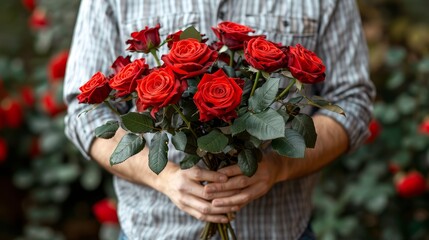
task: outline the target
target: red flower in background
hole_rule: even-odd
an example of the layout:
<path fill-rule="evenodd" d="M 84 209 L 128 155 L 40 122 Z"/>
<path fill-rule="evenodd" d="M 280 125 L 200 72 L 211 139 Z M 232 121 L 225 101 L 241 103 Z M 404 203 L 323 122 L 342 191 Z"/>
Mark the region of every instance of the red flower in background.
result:
<path fill-rule="evenodd" d="M 16 99 L 10 98 L 9 97 L 4 99 L 1 103 L 1 107 L 3 115 L 5 126 L 6 127 L 15 128 L 19 128 L 22 124 L 24 119 L 23 118 L 24 113 L 20 102 Z"/>
<path fill-rule="evenodd" d="M 35 9 L 36 5 L 35 0 L 22 0 L 22 3 L 24 7 L 30 11 L 33 11 Z"/>
<path fill-rule="evenodd" d="M 112 201 L 108 199 L 103 199 L 94 204 L 92 209 L 93 213 L 96 218 L 101 224 L 106 223 L 111 223 L 116 224 L 118 223 L 118 219 L 116 207 L 113 201 Z"/>
<path fill-rule="evenodd" d="M 58 114 L 64 112 L 66 109 L 66 107 L 64 103 L 62 102 L 57 101 L 57 100 L 54 93 L 50 91 L 47 91 L 42 95 L 41 100 L 42 108 L 49 116 L 54 117 Z"/>
<path fill-rule="evenodd" d="M 50 81 L 54 82 L 63 80 L 64 76 L 65 76 L 66 66 L 68 58 L 69 52 L 67 51 L 62 51 L 55 55 L 51 58 L 48 64 L 48 76 Z"/>
<path fill-rule="evenodd" d="M 29 25 L 32 29 L 39 30 L 46 28 L 49 24 L 46 14 L 44 11 L 37 9 L 35 9 L 32 13 L 29 19 Z"/>
<path fill-rule="evenodd" d="M 21 91 L 21 97 L 23 102 L 27 107 L 31 107 L 35 105 L 36 100 L 35 98 L 33 89 L 29 86 L 24 86 L 23 88 L 22 86 L 20 93 Z"/>
<path fill-rule="evenodd" d="M 2 138 L 0 138 L 0 163 L 4 162 L 7 158 L 8 152 L 7 142 Z"/>
<path fill-rule="evenodd" d="M 425 119 L 420 125 L 419 128 L 419 132 L 422 134 L 429 135 L 429 118 Z"/>
<path fill-rule="evenodd" d="M 366 143 L 370 143 L 374 142 L 376 138 L 380 135 L 382 129 L 380 124 L 376 119 L 372 119 L 369 124 L 368 127 L 369 133 L 370 131 L 370 136 L 367 138 Z"/>
<path fill-rule="evenodd" d="M 395 182 L 396 191 L 401 197 L 410 198 L 419 196 L 425 193 L 427 189 L 427 185 L 426 180 L 423 175 L 419 172 L 415 171 L 410 171 L 412 172 L 409 172 L 405 175 L 399 177 Z"/>

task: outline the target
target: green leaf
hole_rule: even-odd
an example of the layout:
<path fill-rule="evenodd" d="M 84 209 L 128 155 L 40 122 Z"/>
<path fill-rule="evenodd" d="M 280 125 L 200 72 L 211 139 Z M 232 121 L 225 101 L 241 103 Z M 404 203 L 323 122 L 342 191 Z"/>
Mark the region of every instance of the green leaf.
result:
<path fill-rule="evenodd" d="M 223 71 L 230 77 L 234 78 L 236 77 L 235 70 L 233 67 L 226 65 L 224 66 L 222 66 Z"/>
<path fill-rule="evenodd" d="M 302 158 L 304 157 L 305 149 L 306 149 L 305 142 L 304 138 L 296 131 L 292 129 L 286 129 L 285 132 L 285 137 L 274 139 L 271 144 L 273 149 L 280 154 L 280 155 L 285 156 L 292 158 Z"/>
<path fill-rule="evenodd" d="M 238 165 L 243 174 L 249 177 L 253 176 L 255 173 L 258 167 L 258 163 L 257 160 L 251 150 L 245 149 L 238 154 Z"/>
<path fill-rule="evenodd" d="M 183 132 L 176 132 L 176 134 L 172 136 L 172 143 L 177 150 L 181 151 L 185 151 L 187 143 L 187 138 L 185 133 Z"/>
<path fill-rule="evenodd" d="M 249 108 L 256 112 L 260 112 L 264 110 L 270 106 L 275 99 L 278 91 L 280 78 L 272 78 L 268 80 L 261 86 L 262 87 L 257 88 L 254 94 L 249 100 Z"/>
<path fill-rule="evenodd" d="M 202 40 L 202 38 L 200 33 L 195 27 L 191 26 L 190 26 L 183 31 L 180 36 L 180 40 L 186 39 L 193 38 L 199 41 L 200 43 Z"/>
<path fill-rule="evenodd" d="M 316 129 L 315 131 L 314 123 L 311 117 L 305 114 L 300 114 L 296 116 L 293 118 L 291 127 L 303 136 L 305 141 L 306 147 L 310 148 L 314 148 L 316 142 L 317 136 Z"/>
<path fill-rule="evenodd" d="M 205 151 L 213 153 L 221 153 L 228 143 L 228 138 L 223 134 L 219 131 L 215 129 L 216 130 L 213 130 L 208 134 L 197 139 L 197 143 L 199 148 Z"/>
<path fill-rule="evenodd" d="M 246 130 L 246 121 L 250 114 L 251 113 L 247 112 L 245 114 L 234 120 L 233 124 L 231 126 L 231 132 L 232 136 L 233 136 L 242 132 Z"/>
<path fill-rule="evenodd" d="M 187 154 L 184 158 L 180 163 L 180 167 L 182 170 L 187 169 L 188 169 L 194 166 L 200 161 L 201 157 L 200 157 L 197 155 L 195 155 Z"/>
<path fill-rule="evenodd" d="M 168 137 L 166 133 L 162 132 L 157 132 L 154 136 L 151 141 L 151 144 L 149 152 L 149 166 L 152 171 L 157 174 L 158 174 L 164 169 L 168 162 Z"/>
<path fill-rule="evenodd" d="M 250 114 L 246 121 L 246 130 L 252 135 L 261 140 L 269 140 L 284 137 L 285 123 L 283 117 L 274 110 L 269 108 L 263 112 L 258 113 L 254 114 Z"/>
<path fill-rule="evenodd" d="M 309 99 L 311 105 L 315 106 L 319 108 L 328 110 L 334 112 L 338 113 L 345 116 L 345 114 L 344 110 L 340 107 L 329 102 L 320 97 L 315 96 L 313 99 Z"/>
<path fill-rule="evenodd" d="M 134 133 L 142 133 L 151 131 L 154 127 L 153 119 L 148 115 L 134 112 L 130 112 L 126 114 L 121 116 L 121 118 L 125 128 Z"/>
<path fill-rule="evenodd" d="M 145 145 L 145 141 L 143 137 L 136 135 L 132 133 L 127 133 L 129 134 L 124 135 L 121 140 L 118 144 L 110 158 L 110 164 L 113 165 L 118 164 L 126 160 L 130 157 L 136 154 L 142 150 L 143 149 Z"/>
<path fill-rule="evenodd" d="M 95 136 L 99 138 L 101 138 L 108 139 L 113 137 L 119 127 L 119 123 L 116 121 L 109 121 L 107 122 L 101 126 L 97 127 L 95 130 Z"/>

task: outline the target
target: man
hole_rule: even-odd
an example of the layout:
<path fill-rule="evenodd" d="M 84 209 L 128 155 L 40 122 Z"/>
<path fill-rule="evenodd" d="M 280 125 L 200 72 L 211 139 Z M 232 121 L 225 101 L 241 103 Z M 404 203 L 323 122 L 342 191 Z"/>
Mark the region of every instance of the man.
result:
<path fill-rule="evenodd" d="M 66 133 L 88 159 L 93 159 L 116 176 L 114 184 L 118 199 L 120 220 L 124 235 L 129 239 L 197 239 L 205 221 L 214 222 L 228 222 L 225 213 L 236 212 L 236 219 L 231 223 L 239 239 L 312 239 L 309 224 L 311 213 L 311 193 L 317 181 L 318 171 L 345 152 L 354 150 L 368 136 L 367 127 L 371 114 L 374 89 L 369 79 L 367 52 L 358 12 L 354 0 L 304 0 L 300 1 L 286 0 L 282 1 L 266 0 L 215 0 L 211 1 L 195 0 L 179 1 L 157 0 L 82 0 L 69 59 L 64 91 L 65 100 L 69 107 L 66 119 Z M 100 107 L 78 117 L 86 106 L 78 104 L 76 97 L 80 87 L 97 71 L 108 74 L 111 63 L 120 55 L 127 55 L 125 42 L 132 32 L 161 23 L 160 37 L 192 25 L 208 36 L 211 41 L 215 39 L 210 27 L 225 19 L 255 28 L 257 34 L 267 35 L 267 39 L 287 45 L 300 44 L 316 53 L 326 63 L 327 75 L 323 84 L 315 86 L 311 91 L 342 107 L 348 117 L 324 110 L 317 110 L 313 116 L 318 137 L 315 149 L 307 149 L 304 159 L 289 159 L 268 151 L 264 156 L 255 175 L 250 178 L 243 176 L 236 165 L 213 172 L 197 167 L 186 170 L 179 169 L 180 155 L 175 151 L 169 152 L 169 163 L 158 176 L 147 167 L 148 148 L 120 164 L 110 167 L 109 158 L 125 131 L 120 128 L 112 139 L 96 139 L 93 134 L 94 128 L 116 117 L 107 107 Z M 211 183 L 205 186 L 200 185 L 203 180 Z"/>

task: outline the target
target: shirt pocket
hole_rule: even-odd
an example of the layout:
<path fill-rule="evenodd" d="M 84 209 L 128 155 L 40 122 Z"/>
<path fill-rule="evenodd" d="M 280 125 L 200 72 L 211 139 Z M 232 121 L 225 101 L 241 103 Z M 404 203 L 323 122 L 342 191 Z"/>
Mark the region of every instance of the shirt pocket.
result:
<path fill-rule="evenodd" d="M 264 15 L 246 15 L 241 22 L 246 25 L 252 28 L 256 31 L 256 34 L 262 34 L 266 35 L 268 40 L 288 46 L 291 45 L 300 44 L 311 50 L 315 49 L 317 34 L 318 20 L 309 17 L 297 16 L 286 16 Z"/>

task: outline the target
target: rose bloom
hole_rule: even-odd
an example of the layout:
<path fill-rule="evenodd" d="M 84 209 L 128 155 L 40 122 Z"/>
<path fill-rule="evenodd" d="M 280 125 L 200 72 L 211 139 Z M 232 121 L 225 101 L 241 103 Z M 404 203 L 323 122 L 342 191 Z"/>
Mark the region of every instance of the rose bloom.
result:
<path fill-rule="evenodd" d="M 21 0 L 21 1 L 23 5 L 27 10 L 32 11 L 36 8 L 36 5 L 35 0 Z"/>
<path fill-rule="evenodd" d="M 402 197 L 409 198 L 416 197 L 421 195 L 425 193 L 427 189 L 427 185 L 426 180 L 423 175 L 419 172 L 415 171 L 412 171 L 401 177 L 397 180 L 395 185 L 397 193 Z"/>
<path fill-rule="evenodd" d="M 207 44 L 201 43 L 195 39 L 190 38 L 178 41 L 179 42 L 174 42 L 172 47 L 170 51 L 167 55 L 163 55 L 162 59 L 166 65 L 171 67 L 174 72 L 178 74 L 182 78 L 190 78 L 201 74 L 207 71 L 207 70 L 216 60 L 218 56 L 217 52 L 209 48 Z"/>
<path fill-rule="evenodd" d="M 146 26 L 142 31 L 136 32 L 131 33 L 131 35 L 132 39 L 127 40 L 126 43 L 131 45 L 127 48 L 127 50 L 132 52 L 136 51 L 138 52 L 149 53 L 152 49 L 156 49 L 160 44 L 161 42 L 159 33 L 160 25 L 161 24 L 157 24 L 154 28 L 150 28 Z"/>
<path fill-rule="evenodd" d="M 200 117 L 200 121 L 205 122 L 213 119 L 218 118 L 226 122 L 228 122 L 237 117 L 236 109 L 240 104 L 243 90 L 237 83 L 238 79 L 228 77 L 221 69 L 213 74 L 204 74 L 197 87 L 197 90 L 193 99 L 199 111 Z"/>
<path fill-rule="evenodd" d="M 253 33 L 256 31 L 251 28 L 247 26 L 239 24 L 232 22 L 225 21 L 218 24 L 217 27 L 212 27 L 213 31 L 221 43 L 227 46 L 231 50 L 235 51 L 238 50 L 243 50 L 244 46 L 244 42 L 248 41 L 253 38 L 260 37 L 266 37 L 262 35 L 249 36 L 249 33 Z"/>
<path fill-rule="evenodd" d="M 308 50 L 299 44 L 295 46 L 290 46 L 287 51 L 288 53 L 288 66 L 290 73 L 291 71 L 292 76 L 299 80 L 300 82 L 308 84 L 314 84 L 325 80 L 325 67 L 321 59 L 314 53 Z"/>
<path fill-rule="evenodd" d="M 116 97 L 122 97 L 127 95 L 135 91 L 136 85 L 137 85 L 136 80 L 141 78 L 148 70 L 148 66 L 146 63 L 144 58 L 140 58 L 142 59 L 138 59 L 122 68 L 111 80 L 109 84 L 111 88 L 116 90 Z"/>
<path fill-rule="evenodd" d="M 116 206 L 114 202 L 108 199 L 102 199 L 94 204 L 92 208 L 94 216 L 98 221 L 98 222 L 102 224 L 106 223 L 111 224 L 115 224 L 119 223 L 117 213 Z"/>
<path fill-rule="evenodd" d="M 171 49 L 174 42 L 177 42 L 181 40 L 180 37 L 180 36 L 183 32 L 183 30 L 180 30 L 172 34 L 169 34 L 166 39 L 167 39 L 167 45 L 169 49 Z M 201 38 L 202 38 L 201 42 L 204 43 L 208 41 L 208 38 L 204 38 L 205 34 L 201 34 Z"/>
<path fill-rule="evenodd" d="M 111 67 L 114 71 L 116 75 L 122 68 L 123 68 L 127 65 L 131 63 L 131 56 L 128 56 L 124 58 L 123 56 L 119 56 L 114 62 Z"/>
<path fill-rule="evenodd" d="M 48 76 L 51 81 L 56 81 L 61 80 L 65 77 L 66 66 L 69 54 L 68 51 L 62 51 L 51 58 L 48 64 Z"/>
<path fill-rule="evenodd" d="M 141 112 L 151 107 L 152 107 L 151 112 L 152 117 L 155 118 L 155 114 L 162 108 L 167 106 L 171 104 L 175 104 L 179 101 L 182 94 L 187 88 L 187 82 L 179 80 L 175 75 L 171 68 L 167 67 L 153 70 L 152 72 L 140 80 L 137 81 L 137 88 L 138 100 L 136 101 L 137 109 Z"/>
<path fill-rule="evenodd" d="M 101 72 L 97 72 L 97 73 L 93 75 L 89 81 L 79 88 L 79 89 L 82 93 L 77 96 L 79 103 L 82 103 L 95 104 L 103 102 L 109 95 L 111 91 L 111 86 L 110 88 L 108 80 Z"/>
<path fill-rule="evenodd" d="M 23 86 L 20 91 L 22 102 L 28 107 L 32 107 L 36 103 L 36 99 L 34 94 L 34 90 L 33 87 L 29 86 Z"/>
<path fill-rule="evenodd" d="M 280 69 L 284 67 L 287 62 L 287 58 L 286 54 L 282 51 L 278 45 L 274 43 L 263 38 L 255 38 L 245 43 L 244 55 L 247 62 L 253 67 L 259 70 L 264 71 L 270 73 Z"/>

